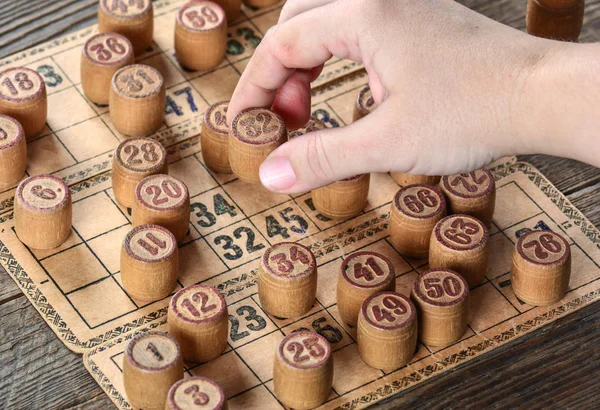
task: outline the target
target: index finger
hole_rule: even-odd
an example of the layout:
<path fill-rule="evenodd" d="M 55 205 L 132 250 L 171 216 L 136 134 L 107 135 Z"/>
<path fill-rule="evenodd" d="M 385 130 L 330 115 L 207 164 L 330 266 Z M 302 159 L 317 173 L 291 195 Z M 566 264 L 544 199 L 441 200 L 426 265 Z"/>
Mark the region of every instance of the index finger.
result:
<path fill-rule="evenodd" d="M 348 22 L 350 16 L 344 16 L 345 10 L 332 10 L 333 3 L 305 12 L 271 28 L 260 43 L 240 79 L 229 104 L 227 115 L 228 124 L 242 110 L 252 107 L 261 107 L 270 108 L 275 100 L 278 89 L 284 85 L 296 69 L 311 69 L 325 63 L 334 55 L 343 58 L 353 57 L 358 58 L 358 50 L 352 50 L 351 42 L 353 25 Z M 338 23 L 344 22 L 343 26 Z"/>

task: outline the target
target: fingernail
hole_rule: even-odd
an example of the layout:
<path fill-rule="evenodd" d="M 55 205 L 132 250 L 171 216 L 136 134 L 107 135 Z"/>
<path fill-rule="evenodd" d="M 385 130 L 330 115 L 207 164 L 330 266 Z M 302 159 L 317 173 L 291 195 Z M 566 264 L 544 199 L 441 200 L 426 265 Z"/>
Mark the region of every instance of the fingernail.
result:
<path fill-rule="evenodd" d="M 297 179 L 294 171 L 289 160 L 284 157 L 273 157 L 264 161 L 260 167 L 259 172 L 260 179 L 262 183 L 267 189 L 277 191 L 288 189 L 292 187 L 296 183 Z"/>

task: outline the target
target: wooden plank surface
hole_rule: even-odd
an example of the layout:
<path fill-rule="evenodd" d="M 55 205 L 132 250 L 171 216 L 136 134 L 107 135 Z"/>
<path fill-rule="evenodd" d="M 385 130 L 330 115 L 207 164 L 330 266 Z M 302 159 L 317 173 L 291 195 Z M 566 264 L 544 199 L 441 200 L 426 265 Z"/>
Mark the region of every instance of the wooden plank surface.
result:
<path fill-rule="evenodd" d="M 600 400 L 600 303 L 595 303 L 518 340 L 377 405 L 379 409 L 414 406 L 419 408 L 496 407 L 546 407 L 595 408 Z M 70 408 L 93 409 L 113 408 L 110 401 L 84 368 L 80 356 L 69 351 L 52 332 L 5 272 L 0 272 L 0 408 L 24 409 Z M 0 58 L 83 27 L 95 22 L 97 0 L 0 0 Z M 575 161 L 538 155 L 523 157 L 539 169 L 596 225 L 600 227 L 600 170 Z M 524 29 L 526 0 L 461 0 L 460 2 L 489 17 L 519 29 Z M 600 0 L 587 0 L 582 42 L 600 41 Z"/>
<path fill-rule="evenodd" d="M 413 408 L 441 409 L 456 408 L 524 408 L 547 409 L 551 408 L 590 409 L 597 408 L 600 399 L 598 377 L 600 373 L 600 357 L 598 325 L 600 321 L 600 303 L 595 303 L 584 308 L 539 330 L 532 335 L 521 338 L 459 368 L 408 390 L 375 406 L 379 410 L 388 410 L 400 407 L 408 409 Z"/>

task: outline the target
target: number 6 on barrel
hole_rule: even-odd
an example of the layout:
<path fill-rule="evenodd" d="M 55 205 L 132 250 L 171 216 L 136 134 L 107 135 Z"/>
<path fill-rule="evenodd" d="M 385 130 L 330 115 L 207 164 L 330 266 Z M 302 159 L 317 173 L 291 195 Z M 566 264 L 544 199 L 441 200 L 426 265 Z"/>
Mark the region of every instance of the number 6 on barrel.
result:
<path fill-rule="evenodd" d="M 72 218 L 72 203 L 69 189 L 62 179 L 49 175 L 36 175 L 23 180 L 18 186 L 15 196 L 15 205 L 14 214 L 16 234 L 21 241 L 31 248 L 36 249 L 51 249 L 59 246 L 66 241 L 71 232 Z"/>

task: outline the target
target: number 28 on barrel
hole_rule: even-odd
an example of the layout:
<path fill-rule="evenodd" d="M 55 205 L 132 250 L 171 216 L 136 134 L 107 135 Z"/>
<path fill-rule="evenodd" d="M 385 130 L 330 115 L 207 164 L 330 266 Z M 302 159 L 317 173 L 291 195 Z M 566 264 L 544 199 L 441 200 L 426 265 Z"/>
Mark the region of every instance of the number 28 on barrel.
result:
<path fill-rule="evenodd" d="M 156 140 L 149 138 L 132 138 L 122 141 L 116 149 L 113 157 L 112 174 L 112 186 L 115 197 L 118 203 L 130 209 L 133 205 L 136 185 L 146 177 L 151 175 L 168 173 L 167 154 L 163 146 Z"/>

